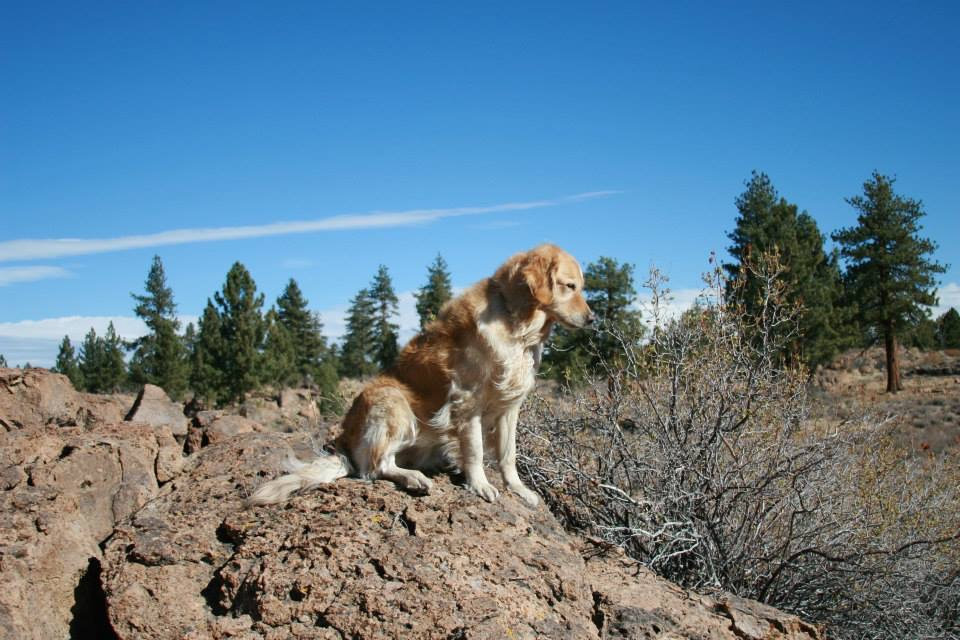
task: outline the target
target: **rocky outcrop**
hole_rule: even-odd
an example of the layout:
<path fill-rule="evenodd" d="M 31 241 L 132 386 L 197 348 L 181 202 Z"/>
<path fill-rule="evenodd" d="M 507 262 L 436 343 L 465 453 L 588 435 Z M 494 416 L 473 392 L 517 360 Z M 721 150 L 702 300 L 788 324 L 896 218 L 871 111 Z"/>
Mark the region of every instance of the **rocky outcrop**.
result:
<path fill-rule="evenodd" d="M 307 436 L 243 434 L 222 444 L 205 447 L 182 474 L 128 522 L 119 526 L 106 547 L 103 577 L 111 623 L 120 638 L 290 638 L 603 638 L 628 637 L 769 638 L 818 638 L 818 631 L 789 615 L 728 600 L 716 600 L 675 588 L 618 553 L 598 554 L 595 547 L 566 533 L 545 509 L 531 510 L 509 493 L 492 505 L 452 484 L 446 476 L 437 477 L 432 494 L 419 498 L 397 491 L 391 483 L 344 480 L 296 498 L 286 505 L 243 510 L 240 498 L 262 480 L 259 470 L 277 467 L 291 444 L 302 458 L 311 453 Z"/>
<path fill-rule="evenodd" d="M 119 422 L 129 401 L 123 395 L 97 395 L 80 393 L 75 390 L 67 377 L 41 369 L 18 369 L 0 368 L 0 431 L 10 431 L 28 426 L 89 426 L 95 424 L 109 424 Z"/>
<path fill-rule="evenodd" d="M 602 548 L 564 531 L 545 508 L 531 509 L 510 493 L 491 505 L 461 488 L 446 476 L 437 476 L 430 496 L 415 497 L 399 491 L 390 483 L 345 479 L 276 506 L 242 509 L 242 498 L 276 471 L 291 452 L 307 460 L 325 439 L 320 430 L 278 433 L 254 420 L 218 411 L 197 413 L 184 439 L 191 456 L 181 456 L 180 408 L 155 389 L 142 393 L 127 422 L 109 424 L 81 419 L 99 410 L 52 373 L 0 371 L 0 406 L 7 428 L 0 436 L 0 638 L 112 637 L 127 638 L 677 638 L 820 638 L 819 631 L 796 618 L 758 604 L 729 597 L 714 598 L 686 591 L 658 578 L 616 550 Z M 307 392 L 279 395 L 276 405 L 286 424 L 317 424 L 315 399 Z"/>
<path fill-rule="evenodd" d="M 173 436 L 186 437 L 190 421 L 184 414 L 182 404 L 172 402 L 163 389 L 154 385 L 146 384 L 140 392 L 125 419 L 132 422 L 136 422 L 157 427 L 168 427 Z"/>
<path fill-rule="evenodd" d="M 158 492 L 156 470 L 160 446 L 152 428 L 122 424 L 99 426 L 91 431 L 79 428 L 36 427 L 0 433 L 0 582 L 0 636 L 11 638 L 63 638 L 70 635 L 71 625 L 89 628 L 97 624 L 90 603 L 96 603 L 99 584 L 83 577 L 98 571 L 102 553 L 98 544 L 110 535 L 116 523 L 132 515 Z"/>

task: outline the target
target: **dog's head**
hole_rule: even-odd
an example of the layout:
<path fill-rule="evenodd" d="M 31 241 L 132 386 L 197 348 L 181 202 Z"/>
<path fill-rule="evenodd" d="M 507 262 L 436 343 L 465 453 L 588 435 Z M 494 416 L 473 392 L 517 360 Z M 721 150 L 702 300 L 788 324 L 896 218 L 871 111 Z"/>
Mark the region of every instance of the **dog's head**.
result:
<path fill-rule="evenodd" d="M 545 244 L 511 258 L 494 277 L 502 282 L 504 292 L 515 306 L 522 304 L 542 310 L 552 319 L 572 328 L 581 328 L 593 323 L 595 318 L 583 295 L 584 278 L 580 266 L 572 256 L 555 245 Z"/>

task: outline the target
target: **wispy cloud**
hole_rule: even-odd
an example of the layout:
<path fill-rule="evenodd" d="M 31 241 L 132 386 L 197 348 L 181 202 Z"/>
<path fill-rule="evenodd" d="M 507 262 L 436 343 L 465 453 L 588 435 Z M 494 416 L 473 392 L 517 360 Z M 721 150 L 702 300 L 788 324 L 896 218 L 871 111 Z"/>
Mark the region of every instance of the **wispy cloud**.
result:
<path fill-rule="evenodd" d="M 6 286 L 16 283 L 30 282 L 47 279 L 68 277 L 72 274 L 67 270 L 63 268 L 55 266 L 39 266 L 29 266 L 7 267 L 0 268 L 0 287 Z"/>
<path fill-rule="evenodd" d="M 150 234 L 94 239 L 25 239 L 0 242 L 0 262 L 56 258 L 180 244 L 243 239 L 283 235 L 357 229 L 367 229 L 406 226 L 429 223 L 440 219 L 514 211 L 521 211 L 573 203 L 620 193 L 616 191 L 593 191 L 559 198 L 481 206 L 435 209 L 423 209 L 395 212 L 375 212 L 364 214 L 335 216 L 321 219 L 231 227 L 179 229 Z"/>

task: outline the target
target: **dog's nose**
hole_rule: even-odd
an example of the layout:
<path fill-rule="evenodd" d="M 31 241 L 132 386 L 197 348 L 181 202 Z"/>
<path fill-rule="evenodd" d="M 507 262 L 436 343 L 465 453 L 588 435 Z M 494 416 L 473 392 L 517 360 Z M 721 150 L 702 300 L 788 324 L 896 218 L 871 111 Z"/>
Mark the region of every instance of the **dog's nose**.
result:
<path fill-rule="evenodd" d="M 587 325 L 593 325 L 596 319 L 596 317 L 594 313 L 589 311 L 585 321 L 586 326 Z"/>

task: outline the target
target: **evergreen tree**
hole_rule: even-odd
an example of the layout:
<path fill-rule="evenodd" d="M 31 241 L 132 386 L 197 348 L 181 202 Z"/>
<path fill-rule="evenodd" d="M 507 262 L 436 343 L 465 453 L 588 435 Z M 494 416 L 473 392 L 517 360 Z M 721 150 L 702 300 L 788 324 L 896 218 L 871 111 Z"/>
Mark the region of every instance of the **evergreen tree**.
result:
<path fill-rule="evenodd" d="M 4 368 L 8 367 L 8 364 L 6 358 L 2 355 L 4 354 L 0 354 L 0 368 Z"/>
<path fill-rule="evenodd" d="M 277 315 L 280 323 L 290 335 L 292 341 L 294 361 L 293 363 L 294 383 L 302 384 L 310 380 L 317 380 L 318 371 L 330 357 L 328 345 L 322 331 L 322 325 L 318 315 L 308 310 L 308 302 L 304 297 L 295 279 L 291 279 L 277 301 Z"/>
<path fill-rule="evenodd" d="M 786 303 L 800 305 L 800 340 L 792 346 L 793 354 L 800 356 L 807 365 L 814 368 L 829 361 L 842 348 L 851 342 L 848 315 L 841 306 L 842 284 L 838 255 L 828 256 L 823 247 L 824 239 L 812 217 L 779 195 L 766 174 L 754 171 L 750 180 L 746 182 L 746 189 L 735 201 L 739 213 L 734 230 L 727 235 L 733 243 L 728 249 L 735 262 L 723 264 L 730 280 L 743 279 L 739 286 L 730 288 L 730 292 L 749 314 L 758 310 L 761 284 L 746 266 L 751 261 L 760 259 L 764 254 L 775 254 L 784 270 L 782 276 L 786 289 Z"/>
<path fill-rule="evenodd" d="M 605 364 L 616 366 L 623 352 L 624 344 L 637 345 L 644 331 L 639 311 L 634 307 L 636 296 L 633 277 L 633 265 L 618 263 L 614 258 L 602 257 L 596 262 L 590 263 L 584 272 L 584 294 L 597 319 L 597 332 L 582 330 L 573 331 L 558 327 L 543 358 L 547 375 L 571 382 L 582 379 L 588 372 L 599 372 Z"/>
<path fill-rule="evenodd" d="M 116 332 L 114 325 L 110 322 L 103 339 L 103 370 L 102 387 L 109 392 L 115 392 L 126 383 L 126 366 L 124 358 L 124 342 Z"/>
<path fill-rule="evenodd" d="M 176 316 L 176 306 L 173 299 L 173 292 L 167 285 L 162 262 L 159 256 L 154 257 L 145 285 L 147 295 L 130 294 L 138 302 L 133 311 L 148 325 L 149 333 L 133 342 L 134 353 L 130 364 L 131 378 L 138 384 L 148 383 L 160 386 L 173 398 L 179 398 L 185 389 L 188 379 L 188 365 L 182 339 L 178 335 L 180 324 Z"/>
<path fill-rule="evenodd" d="M 298 384 L 302 382 L 297 366 L 297 354 L 292 332 L 280 321 L 276 308 L 271 308 L 265 316 L 266 330 L 265 344 L 263 354 L 263 382 L 280 388 Z"/>
<path fill-rule="evenodd" d="M 221 292 L 215 294 L 221 323 L 222 351 L 220 361 L 227 401 L 234 400 L 243 401 L 247 393 L 257 387 L 261 375 L 262 353 L 265 335 L 265 324 L 261 311 L 265 296 L 257 294 L 255 282 L 249 272 L 241 263 L 237 262 L 230 269 Z"/>
<path fill-rule="evenodd" d="M 110 393 L 116 391 L 124 384 L 126 376 L 126 369 L 124 358 L 123 342 L 117 334 L 111 321 L 104 336 L 99 338 L 93 328 L 86 334 L 79 356 L 79 371 L 84 390 L 95 393 Z"/>
<path fill-rule="evenodd" d="M 60 345 L 58 354 L 54 368 L 55 371 L 68 377 L 74 387 L 79 390 L 84 388 L 84 386 L 76 353 L 70 340 L 69 336 L 65 335 Z"/>
<path fill-rule="evenodd" d="M 226 386 L 223 371 L 223 345 L 220 316 L 212 301 L 208 298 L 206 306 L 198 323 L 198 328 L 191 352 L 190 386 L 198 400 L 206 406 L 217 405 L 227 397 Z"/>
<path fill-rule="evenodd" d="M 391 367 L 399 354 L 398 337 L 399 326 L 391 320 L 398 314 L 398 299 L 394 291 L 391 279 L 385 266 L 381 264 L 369 290 L 374 309 L 374 357 L 381 370 L 385 370 Z"/>
<path fill-rule="evenodd" d="M 896 351 L 898 338 L 907 326 L 930 314 L 926 307 L 936 305 L 935 274 L 944 273 L 947 268 L 927 257 L 938 248 L 933 241 L 917 236 L 922 228 L 917 221 L 925 214 L 921 202 L 897 195 L 893 190 L 894 179 L 876 172 L 863 185 L 863 195 L 850 198 L 846 201 L 858 211 L 858 226 L 839 230 L 833 234 L 833 239 L 840 244 L 842 255 L 847 264 L 846 279 L 846 293 L 856 305 L 858 318 L 863 326 L 871 329 L 883 338 L 886 353 L 887 391 L 894 394 L 902 388 Z"/>
<path fill-rule="evenodd" d="M 960 349 L 960 314 L 955 308 L 951 307 L 948 311 L 941 315 L 937 320 L 937 340 L 938 344 L 941 349 Z"/>
<path fill-rule="evenodd" d="M 363 377 L 373 374 L 378 370 L 375 358 L 377 345 L 374 333 L 374 314 L 375 306 L 368 289 L 363 289 L 351 300 L 347 315 L 347 329 L 342 346 L 339 359 L 340 367 L 340 374 L 345 377 Z"/>
<path fill-rule="evenodd" d="M 433 264 L 428 267 L 427 282 L 415 295 L 417 300 L 416 307 L 419 316 L 421 329 L 436 318 L 441 308 L 452 296 L 452 287 L 447 265 L 442 256 L 438 254 Z"/>
<path fill-rule="evenodd" d="M 79 360 L 80 377 L 83 390 L 90 392 L 97 392 L 102 391 L 101 385 L 103 378 L 103 374 L 105 357 L 102 340 L 97 336 L 95 329 L 91 327 L 85 337 L 80 349 Z"/>

